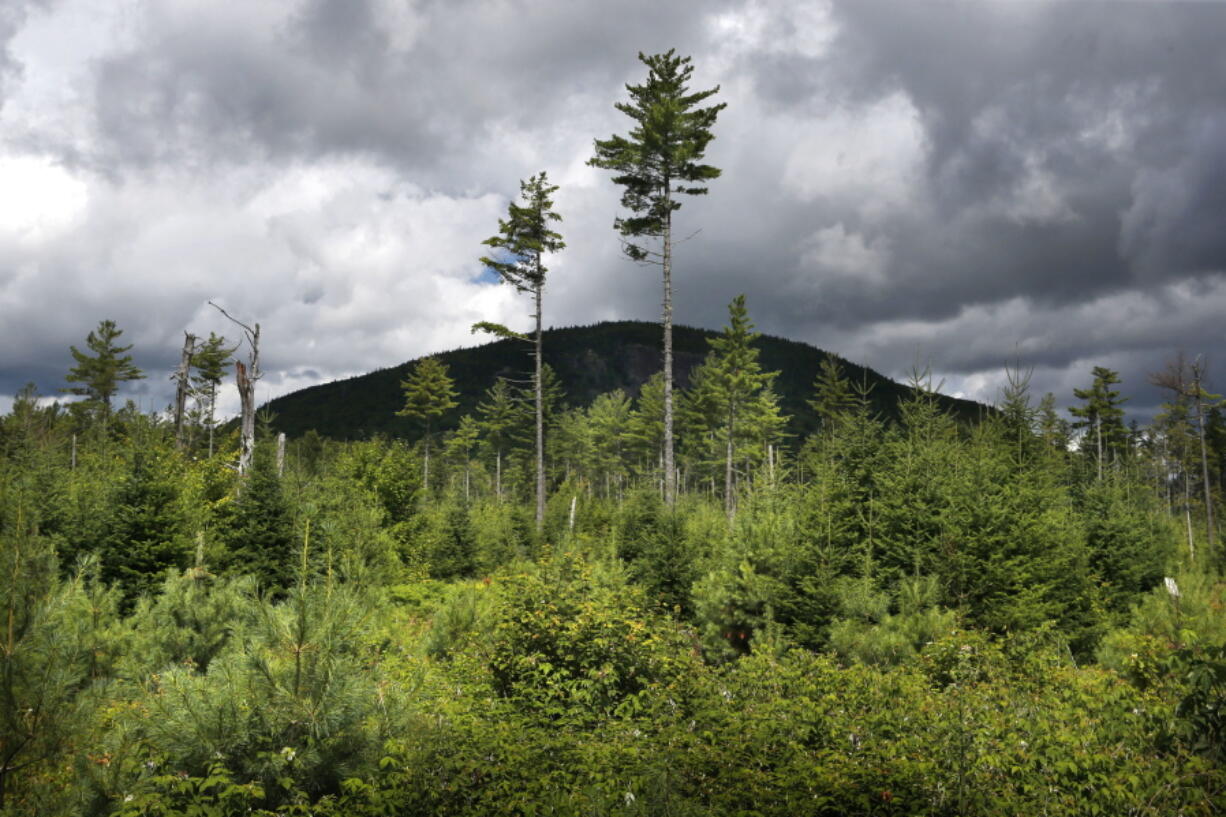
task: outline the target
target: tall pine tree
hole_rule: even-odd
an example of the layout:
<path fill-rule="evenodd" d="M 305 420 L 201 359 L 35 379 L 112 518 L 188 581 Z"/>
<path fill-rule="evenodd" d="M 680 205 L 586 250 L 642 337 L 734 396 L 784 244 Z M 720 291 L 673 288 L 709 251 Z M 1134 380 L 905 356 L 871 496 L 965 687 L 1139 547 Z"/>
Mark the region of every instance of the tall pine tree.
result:
<path fill-rule="evenodd" d="M 719 91 L 719 87 L 691 93 L 687 87 L 693 71 L 690 57 L 677 57 L 672 49 L 663 54 L 638 57 L 649 68 L 646 83 L 626 86 L 631 101 L 615 103 L 615 107 L 635 121 L 628 135 L 595 141 L 595 155 L 588 164 L 615 172 L 613 181 L 624 188 L 621 204 L 634 215 L 615 219 L 614 228 L 624 237 L 623 250 L 632 260 L 660 264 L 663 278 L 663 456 L 665 501 L 671 506 L 675 502 L 676 486 L 673 427 L 672 269 L 673 213 L 681 207 L 678 194 L 697 195 L 708 193 L 705 183 L 720 176 L 719 168 L 700 163 L 713 136 L 711 129 L 725 103 L 701 107 L 702 103 Z M 641 240 L 658 241 L 658 250 L 649 250 Z"/>
<path fill-rule="evenodd" d="M 536 523 L 539 530 L 543 523 L 545 503 L 544 428 L 544 413 L 542 385 L 542 294 L 547 270 L 542 261 L 543 254 L 557 252 L 565 248 L 561 235 L 551 228 L 550 224 L 561 220 L 561 216 L 553 211 L 552 195 L 559 188 L 548 183 L 547 174 L 543 171 L 520 184 L 522 204 L 510 203 L 507 219 L 499 221 L 499 233 L 482 243 L 494 249 L 496 257 L 481 257 L 481 262 L 498 273 L 503 280 L 515 286 L 519 291 L 532 293 L 535 307 L 534 378 L 536 449 Z"/>

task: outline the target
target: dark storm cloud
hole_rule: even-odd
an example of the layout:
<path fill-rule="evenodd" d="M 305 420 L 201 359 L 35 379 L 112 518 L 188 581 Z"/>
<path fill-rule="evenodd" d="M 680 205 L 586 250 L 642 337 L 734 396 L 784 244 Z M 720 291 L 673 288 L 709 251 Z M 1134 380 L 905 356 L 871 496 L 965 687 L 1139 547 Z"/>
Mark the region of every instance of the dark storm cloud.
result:
<path fill-rule="evenodd" d="M 695 15 L 682 4 L 657 4 L 643 0 L 614 4 L 541 3 L 521 5 L 472 0 L 456 2 L 398 3 L 369 0 L 304 0 L 285 24 L 259 34 L 238 34 L 229 26 L 196 26 L 191 18 L 163 19 L 134 50 L 103 60 L 97 79 L 96 96 L 101 128 L 112 152 L 107 158 L 117 162 L 200 161 L 355 153 L 370 154 L 442 190 L 461 190 L 489 183 L 475 173 L 495 164 L 472 156 L 494 126 L 548 129 L 564 115 L 576 96 L 597 90 L 602 94 L 622 76 L 635 49 L 665 48 L 686 37 Z"/>
<path fill-rule="evenodd" d="M 866 277 L 828 281 L 821 297 L 792 309 L 809 308 L 812 322 L 846 328 L 889 320 L 951 321 L 968 307 L 1024 299 L 1037 312 L 1133 291 L 1160 301 L 1163 285 L 1222 276 L 1226 263 L 1226 153 L 1226 50 L 1219 47 L 1226 6 L 1216 3 L 899 3 L 882 0 L 846 0 L 832 6 L 840 33 L 822 56 L 745 57 L 739 69 L 753 75 L 755 89 L 772 111 L 839 109 L 902 93 L 916 107 L 926 148 L 915 205 L 861 221 L 860 230 L 887 238 L 895 249 L 883 274 L 885 286 Z M 968 372 L 989 362 L 982 355 L 967 359 L 953 343 L 936 339 L 940 365 Z M 807 213 L 818 224 L 851 223 L 836 202 L 832 207 L 810 206 Z M 1044 353 L 1052 363 L 1068 364 L 1087 351 L 1071 345 Z M 1107 334 L 1102 351 L 1129 349 L 1126 324 Z M 804 332 L 797 314 L 783 331 Z M 1007 334 L 1028 331 L 1023 325 L 995 327 Z M 782 268 L 797 264 L 795 256 L 774 259 Z M 1116 323 L 1120 316 L 1103 313 L 1096 319 Z M 766 309 L 787 316 L 782 303 Z M 958 338 L 973 348 L 975 338 Z"/>
<path fill-rule="evenodd" d="M 1024 230 L 988 219 L 975 225 L 976 244 L 992 246 L 999 259 L 1018 259 L 990 270 L 1005 290 L 980 296 L 1027 294 L 1046 299 L 1057 275 L 1066 282 L 1055 290 L 1063 298 L 1226 269 L 1221 233 L 1200 229 L 1199 222 L 1223 222 L 1226 202 L 1206 196 L 1171 213 L 1165 193 L 1186 198 L 1194 189 L 1223 190 L 1226 140 L 1220 138 L 1226 82 L 1226 55 L 1218 36 L 1226 19 L 1226 7 L 1213 3 L 890 3 L 871 1 L 839 3 L 837 10 L 845 31 L 829 58 L 847 93 L 893 84 L 905 90 L 921 113 L 930 149 L 927 174 L 938 220 L 954 220 L 1023 185 L 1028 165 L 1049 172 L 1063 190 L 1070 223 L 1040 224 Z M 1139 218 L 1146 226 L 1127 236 L 1117 218 L 1129 211 L 1165 214 L 1166 218 Z M 931 269 L 948 268 L 948 260 L 928 249 L 920 263 Z M 1120 256 L 1105 251 L 1106 232 L 1114 227 Z M 1035 254 L 1034 246 L 1049 243 L 1062 262 Z M 1054 270 L 1078 262 L 1080 270 Z"/>

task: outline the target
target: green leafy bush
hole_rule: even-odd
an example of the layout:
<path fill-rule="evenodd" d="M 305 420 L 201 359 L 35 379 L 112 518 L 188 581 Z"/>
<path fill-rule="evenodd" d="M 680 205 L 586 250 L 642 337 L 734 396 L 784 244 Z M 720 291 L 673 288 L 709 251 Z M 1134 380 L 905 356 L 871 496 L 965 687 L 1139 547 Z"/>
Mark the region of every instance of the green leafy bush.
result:
<path fill-rule="evenodd" d="M 571 554 L 559 554 L 499 580 L 500 607 L 492 630 L 490 666 L 495 690 L 545 719 L 585 719 L 635 711 L 648 688 L 670 685 L 694 663 L 685 636 L 673 622 L 650 609 L 642 590 L 626 583 L 624 575 L 615 567 L 589 563 Z"/>
<path fill-rule="evenodd" d="M 112 754 L 134 757 L 129 776 L 105 781 L 111 796 L 162 768 L 192 776 L 206 776 L 220 763 L 237 784 L 257 783 L 264 793 L 264 805 L 275 806 L 297 791 L 313 798 L 338 791 L 345 777 L 370 771 L 400 709 L 395 690 L 384 684 L 368 634 L 372 611 L 368 602 L 348 587 L 322 583 L 292 587 L 283 601 L 254 600 L 241 639 L 235 639 L 209 662 L 205 672 L 179 663 L 149 677 L 134 706 L 121 713 L 112 735 Z"/>

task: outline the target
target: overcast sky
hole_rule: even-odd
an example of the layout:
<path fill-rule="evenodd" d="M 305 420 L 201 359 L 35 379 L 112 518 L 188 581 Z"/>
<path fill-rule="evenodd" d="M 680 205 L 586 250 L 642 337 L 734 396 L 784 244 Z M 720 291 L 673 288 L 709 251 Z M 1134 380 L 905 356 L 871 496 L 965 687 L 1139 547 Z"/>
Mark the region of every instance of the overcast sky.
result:
<path fill-rule="evenodd" d="M 263 330 L 261 399 L 474 342 L 468 326 L 481 319 L 528 327 L 528 300 L 485 276 L 477 260 L 522 179 L 544 169 L 555 183 L 567 249 L 552 259 L 545 306 L 549 326 L 659 317 L 659 272 L 621 259 L 613 224 L 620 197 L 607 172 L 587 167 L 594 139 L 626 132 L 629 120 L 612 107 L 646 72 L 635 56 L 675 48 L 695 61 L 694 89 L 721 85 L 722 112 L 706 160 L 724 170 L 708 196 L 684 202 L 677 233 L 695 236 L 676 249 L 676 321 L 718 329 L 732 297 L 743 292 L 760 330 L 820 346 L 896 377 L 929 362 L 948 392 L 992 402 L 1011 360 L 1033 368 L 1033 388 L 1068 402 L 1096 364 L 1118 369 L 1133 412 L 1145 417 L 1160 398 L 1144 380 L 1178 349 L 1207 354 L 1219 389 L 1226 377 L 1226 3 L 859 0 L 804 2 L 604 0 L 1 0 L 0 5 L 0 411 L 27 380 L 54 395 L 71 363 L 68 350 L 104 317 L 117 321 L 148 379 L 124 391 L 148 410 L 167 406 L 183 332 L 237 334 L 206 302 L 211 299 Z"/>

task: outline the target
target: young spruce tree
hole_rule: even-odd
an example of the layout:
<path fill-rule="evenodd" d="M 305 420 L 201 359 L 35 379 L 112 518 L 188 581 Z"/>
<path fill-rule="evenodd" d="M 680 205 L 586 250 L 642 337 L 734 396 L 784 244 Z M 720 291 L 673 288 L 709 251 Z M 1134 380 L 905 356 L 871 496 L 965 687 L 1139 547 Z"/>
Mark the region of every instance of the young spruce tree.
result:
<path fill-rule="evenodd" d="M 500 503 L 503 497 L 503 486 L 502 479 L 504 455 L 512 437 L 512 433 L 517 417 L 517 408 L 514 395 L 507 381 L 500 377 L 491 388 L 486 391 L 486 400 L 477 404 L 477 411 L 480 416 L 480 429 L 484 432 L 486 444 L 493 450 L 495 457 L 495 493 Z"/>
<path fill-rule="evenodd" d="M 405 406 L 396 414 L 420 420 L 424 423 L 424 436 L 423 489 L 429 490 L 429 464 L 431 421 L 457 405 L 454 399 L 457 395 L 453 387 L 455 382 L 449 377 L 447 366 L 434 358 L 424 358 L 418 363 L 401 384 L 405 398 Z"/>
<path fill-rule="evenodd" d="M 256 445 L 251 466 L 241 492 L 231 506 L 231 516 L 224 536 L 227 547 L 226 566 L 228 573 L 255 575 L 262 589 L 279 596 L 293 584 L 299 544 L 294 528 L 291 511 L 276 470 L 274 452 L 270 442 Z"/>
<path fill-rule="evenodd" d="M 192 380 L 200 407 L 200 413 L 208 434 L 208 455 L 211 459 L 214 452 L 214 435 L 216 423 L 216 405 L 217 391 L 224 377 L 225 369 L 237 347 L 227 347 L 225 337 L 211 332 L 209 338 L 194 350 L 190 363 L 195 370 Z"/>
<path fill-rule="evenodd" d="M 776 402 L 770 387 L 778 372 L 763 372 L 758 361 L 759 350 L 753 344 L 761 335 L 753 331 L 753 325 L 748 316 L 744 295 L 738 295 L 729 306 L 730 319 L 721 336 L 710 339 L 711 351 L 702 366 L 707 372 L 694 378 L 703 382 L 707 393 L 701 402 L 711 408 L 711 420 L 722 433 L 724 452 L 724 490 L 725 510 L 730 522 L 734 517 L 736 505 L 734 485 L 734 460 L 738 441 L 748 429 L 768 418 L 778 416 Z"/>
<path fill-rule="evenodd" d="M 624 188 L 621 204 L 634 215 L 615 219 L 614 227 L 626 240 L 622 247 L 631 260 L 660 264 L 663 278 L 664 382 L 664 435 L 663 446 L 665 499 L 670 506 L 675 503 L 676 485 L 673 431 L 672 292 L 672 217 L 681 205 L 677 194 L 701 195 L 709 191 L 703 184 L 721 175 L 718 168 L 701 163 L 706 147 L 713 137 L 711 129 L 725 103 L 700 108 L 700 104 L 719 91 L 718 87 L 689 94 L 687 84 L 693 72 L 690 57 L 677 57 L 672 49 L 663 54 L 638 57 L 649 69 L 645 84 L 626 86 L 632 101 L 616 103 L 615 107 L 635 121 L 628 136 L 614 135 L 608 139 L 595 141 L 595 155 L 588 164 L 615 172 L 613 181 Z M 659 251 L 650 251 L 640 242 L 644 239 L 659 241 Z"/>
<path fill-rule="evenodd" d="M 1100 480 L 1103 476 L 1103 465 L 1105 457 L 1110 454 L 1113 460 L 1123 449 L 1126 439 L 1126 431 L 1123 421 L 1124 412 L 1120 407 L 1127 398 L 1121 399 L 1119 391 L 1110 388 L 1120 382 L 1119 373 L 1104 367 L 1094 367 L 1092 374 L 1094 379 L 1090 389 L 1074 389 L 1074 396 L 1085 403 L 1081 406 L 1070 407 L 1069 411 L 1078 420 L 1073 423 L 1073 428 L 1084 428 L 1096 453 L 1097 475 Z"/>
<path fill-rule="evenodd" d="M 155 591 L 168 571 L 181 569 L 187 566 L 190 545 L 186 537 L 186 522 L 180 500 L 181 475 L 167 452 L 156 447 L 147 448 L 134 446 L 124 475 L 111 501 L 110 515 L 100 549 L 102 579 L 123 589 L 125 610 L 139 595 Z"/>

